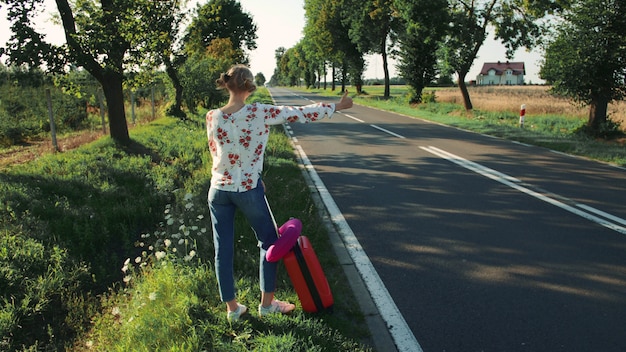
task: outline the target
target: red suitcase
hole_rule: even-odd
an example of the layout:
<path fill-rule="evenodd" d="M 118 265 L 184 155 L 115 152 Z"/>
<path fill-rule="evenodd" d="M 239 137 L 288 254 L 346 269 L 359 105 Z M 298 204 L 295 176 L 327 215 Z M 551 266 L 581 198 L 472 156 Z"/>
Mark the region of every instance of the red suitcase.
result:
<path fill-rule="evenodd" d="M 331 290 L 325 275 L 313 248 L 309 240 L 306 236 L 300 236 L 296 246 L 282 259 L 298 296 L 300 300 L 304 311 L 312 313 L 319 312 L 327 310 L 331 312 L 334 302 Z"/>
<path fill-rule="evenodd" d="M 312 313 L 324 311 L 332 311 L 334 301 L 330 287 L 314 250 L 309 240 L 306 236 L 299 236 L 296 245 L 282 258 L 290 278 L 302 305 L 304 311 Z M 273 213 L 266 198 L 265 200 L 273 222 L 278 234 L 280 235 Z M 301 230 L 301 222 L 298 232 Z"/>

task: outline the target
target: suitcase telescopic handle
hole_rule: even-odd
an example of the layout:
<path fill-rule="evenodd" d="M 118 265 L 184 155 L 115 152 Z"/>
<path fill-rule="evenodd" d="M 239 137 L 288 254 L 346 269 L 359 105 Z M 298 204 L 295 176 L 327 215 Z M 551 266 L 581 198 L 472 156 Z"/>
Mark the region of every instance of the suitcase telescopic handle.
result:
<path fill-rule="evenodd" d="M 275 218 L 268 201 L 267 196 L 264 195 L 265 202 L 269 212 L 274 225 L 274 227 L 278 236 L 278 233 L 279 235 L 278 228 Z"/>

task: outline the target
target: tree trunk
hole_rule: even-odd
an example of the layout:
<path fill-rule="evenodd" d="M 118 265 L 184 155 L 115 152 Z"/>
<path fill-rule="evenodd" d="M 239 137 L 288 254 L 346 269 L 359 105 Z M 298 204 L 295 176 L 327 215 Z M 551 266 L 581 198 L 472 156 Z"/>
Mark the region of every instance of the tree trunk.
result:
<path fill-rule="evenodd" d="M 335 73 L 336 75 L 335 69 L 335 65 L 333 62 L 332 66 L 331 75 L 331 91 L 335 91 L 336 87 L 335 80 Z"/>
<path fill-rule="evenodd" d="M 386 38 L 385 36 L 385 41 L 383 41 L 381 49 L 381 54 L 383 63 L 384 81 L 384 98 L 386 99 L 390 97 L 390 81 L 388 65 L 388 60 L 386 46 L 385 44 Z"/>
<path fill-rule="evenodd" d="M 107 109 L 109 117 L 109 126 L 111 137 L 118 142 L 125 145 L 129 143 L 130 139 L 125 114 L 123 87 L 122 85 L 123 79 L 122 75 L 118 73 L 110 71 L 105 71 L 103 74 L 103 79 L 101 83 L 103 88 L 107 103 Z"/>
<path fill-rule="evenodd" d="M 168 112 L 170 115 L 184 119 L 187 115 L 182 111 L 183 95 L 183 87 L 178 77 L 177 71 L 170 59 L 166 58 L 165 62 L 166 72 L 171 81 L 173 86 L 175 90 L 175 99 L 174 104 L 170 107 Z"/>
<path fill-rule="evenodd" d="M 464 106 L 467 112 L 473 109 L 473 105 L 472 105 L 467 87 L 465 82 L 465 78 L 467 74 L 467 72 L 458 72 L 458 87 L 459 87 L 462 94 Z"/>
<path fill-rule="evenodd" d="M 602 123 L 606 122 L 607 118 L 608 102 L 610 101 L 604 97 L 594 97 L 590 104 L 589 114 L 587 126 L 593 131 L 597 131 Z"/>

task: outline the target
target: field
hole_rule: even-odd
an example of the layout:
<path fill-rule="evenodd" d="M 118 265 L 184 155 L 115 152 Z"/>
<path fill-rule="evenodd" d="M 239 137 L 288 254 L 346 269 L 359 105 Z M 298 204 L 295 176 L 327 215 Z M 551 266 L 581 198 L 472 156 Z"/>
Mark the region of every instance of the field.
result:
<path fill-rule="evenodd" d="M 521 104 L 526 104 L 526 112 L 527 116 L 538 115 L 560 115 L 587 120 L 588 108 L 575 105 L 569 100 L 551 95 L 547 86 L 490 86 L 488 87 L 469 87 L 470 98 L 475 109 L 483 111 L 502 111 L 519 112 Z M 453 88 L 438 88 L 430 90 L 435 92 L 437 101 L 458 104 L 464 104 L 459 88 Z M 616 122 L 621 122 L 622 128 L 626 128 L 626 101 L 609 104 L 609 116 Z"/>

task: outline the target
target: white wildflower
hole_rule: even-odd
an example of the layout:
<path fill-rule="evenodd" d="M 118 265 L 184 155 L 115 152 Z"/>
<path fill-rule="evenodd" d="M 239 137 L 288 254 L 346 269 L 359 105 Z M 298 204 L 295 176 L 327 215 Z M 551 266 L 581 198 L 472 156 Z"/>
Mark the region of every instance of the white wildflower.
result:
<path fill-rule="evenodd" d="M 119 307 L 116 306 L 111 309 L 111 314 L 115 316 L 119 316 L 121 314 L 120 311 Z"/>
<path fill-rule="evenodd" d="M 171 240 L 167 239 L 165 239 L 164 242 L 165 246 L 168 247 L 171 245 Z"/>
<path fill-rule="evenodd" d="M 142 258 L 139 256 L 135 258 L 135 263 L 139 264 L 140 262 L 141 264 Z"/>
<path fill-rule="evenodd" d="M 157 260 L 161 260 L 161 259 L 165 258 L 166 254 L 166 252 L 164 251 L 157 251 L 156 253 L 155 251 L 155 256 Z"/>
<path fill-rule="evenodd" d="M 188 255 L 185 255 L 184 260 L 186 261 L 190 261 L 196 254 L 197 253 L 193 250 L 191 250 Z"/>
<path fill-rule="evenodd" d="M 156 300 L 157 295 L 156 292 L 151 292 L 153 293 L 150 293 L 148 297 L 150 301 L 152 301 Z"/>

